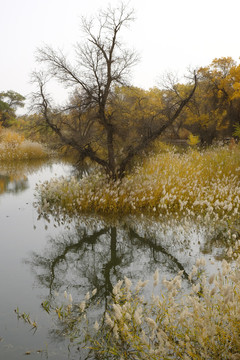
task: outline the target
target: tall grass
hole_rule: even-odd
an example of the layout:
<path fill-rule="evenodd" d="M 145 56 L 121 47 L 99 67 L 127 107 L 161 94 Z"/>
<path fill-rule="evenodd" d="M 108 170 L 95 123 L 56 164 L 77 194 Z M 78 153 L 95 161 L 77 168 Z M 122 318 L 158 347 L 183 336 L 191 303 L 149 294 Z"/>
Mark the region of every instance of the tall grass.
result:
<path fill-rule="evenodd" d="M 172 279 L 161 279 L 166 291 L 158 290 L 158 271 L 154 275 L 154 289 L 151 297 L 144 298 L 141 291 L 146 281 L 141 281 L 134 287 L 129 279 L 120 280 L 113 289 L 111 302 L 103 317 L 91 324 L 88 307 L 94 294 L 88 294 L 80 304 L 74 304 L 72 296 L 68 295 L 67 304 L 63 306 L 45 303 L 46 311 L 55 310 L 59 318 L 64 324 L 72 341 L 79 343 L 82 336 L 98 359 L 186 359 L 220 359 L 225 360 L 240 359 L 240 259 L 239 255 L 240 237 L 240 148 L 236 146 L 232 147 L 225 146 L 199 151 L 193 148 L 183 154 L 169 151 L 143 159 L 139 165 L 121 181 L 111 182 L 103 175 L 99 173 L 85 177 L 79 181 L 75 178 L 67 179 L 55 179 L 38 185 L 38 213 L 67 214 L 92 213 L 123 215 L 134 214 L 148 214 L 157 219 L 195 220 L 201 224 L 210 224 L 217 229 L 228 229 L 228 237 L 233 244 L 234 250 L 230 248 L 227 253 L 229 261 L 223 260 L 221 270 L 207 278 L 204 271 L 204 259 L 198 259 L 189 278 L 192 286 L 189 293 L 181 288 L 182 272 Z"/>
<path fill-rule="evenodd" d="M 205 260 L 202 258 L 197 260 L 189 277 L 192 284 L 188 292 L 182 290 L 182 270 L 172 279 L 161 279 L 165 290 L 159 288 L 159 276 L 158 269 L 154 274 L 151 296 L 144 297 L 142 291 L 148 281 L 139 280 L 134 287 L 130 279 L 119 280 L 113 288 L 111 300 L 101 317 L 93 320 L 90 312 L 96 291 L 86 294 L 85 299 L 79 303 L 74 303 L 72 296 L 65 292 L 65 303 L 57 296 L 54 303 L 44 302 L 43 307 L 48 313 L 55 312 L 64 328 L 65 335 L 71 339 L 72 344 L 78 345 L 82 342 L 82 346 L 91 349 L 93 357 L 87 358 L 126 360 L 130 359 L 135 360 L 145 359 L 154 360 L 168 360 L 172 359 L 197 360 L 203 359 L 208 360 L 236 360 L 240 358 L 240 262 L 239 249 L 240 241 L 236 241 L 235 249 L 229 248 L 227 253 L 229 262 L 223 259 L 220 271 L 208 277 L 204 272 Z M 236 262 L 231 266 L 231 258 L 234 254 Z"/>
<path fill-rule="evenodd" d="M 99 173 L 84 177 L 80 181 L 73 177 L 69 179 L 53 179 L 49 182 L 39 184 L 37 188 L 39 197 L 39 212 L 53 212 L 73 214 L 79 212 L 122 215 L 129 214 L 149 214 L 158 217 L 169 216 L 177 218 L 190 218 L 218 224 L 220 220 L 227 223 L 239 224 L 240 200 L 240 148 L 229 149 L 228 147 L 219 147 L 203 151 L 191 150 L 183 154 L 179 154 L 173 151 L 155 155 L 146 159 L 121 181 L 109 182 L 107 178 Z"/>
<path fill-rule="evenodd" d="M 10 130 L 2 130 L 1 129 L 0 136 L 0 161 L 11 161 L 22 160 L 43 159 L 49 156 L 48 152 L 45 147 L 41 144 L 30 140 L 26 140 L 23 136 L 17 133 Z"/>

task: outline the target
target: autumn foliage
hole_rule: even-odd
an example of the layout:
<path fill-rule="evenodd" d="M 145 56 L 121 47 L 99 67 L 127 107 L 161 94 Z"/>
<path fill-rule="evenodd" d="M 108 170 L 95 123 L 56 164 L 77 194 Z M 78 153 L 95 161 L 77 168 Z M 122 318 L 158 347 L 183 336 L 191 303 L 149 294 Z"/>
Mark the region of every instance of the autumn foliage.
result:
<path fill-rule="evenodd" d="M 29 140 L 25 139 L 23 135 L 13 131 L 9 130 L 0 130 L 0 161 L 6 162 L 19 160 L 23 160 L 42 159 L 49 157 L 49 153 L 45 147 L 39 143 Z"/>

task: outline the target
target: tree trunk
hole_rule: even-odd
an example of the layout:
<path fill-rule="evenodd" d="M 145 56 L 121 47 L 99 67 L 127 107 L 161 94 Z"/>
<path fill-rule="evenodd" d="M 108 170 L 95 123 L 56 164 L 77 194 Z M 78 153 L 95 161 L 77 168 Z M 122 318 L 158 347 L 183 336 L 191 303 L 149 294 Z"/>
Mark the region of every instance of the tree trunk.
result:
<path fill-rule="evenodd" d="M 111 179 L 116 180 L 116 176 L 115 167 L 116 169 L 115 162 L 115 157 L 113 141 L 113 127 L 110 123 L 107 127 L 107 140 L 108 156 L 109 170 Z"/>

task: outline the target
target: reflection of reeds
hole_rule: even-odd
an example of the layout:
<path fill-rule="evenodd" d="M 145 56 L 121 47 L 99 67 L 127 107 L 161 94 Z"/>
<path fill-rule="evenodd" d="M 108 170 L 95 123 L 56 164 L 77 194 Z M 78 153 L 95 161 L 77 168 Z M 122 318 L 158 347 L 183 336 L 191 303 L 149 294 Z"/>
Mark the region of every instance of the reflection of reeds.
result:
<path fill-rule="evenodd" d="M 20 192 L 24 190 L 28 187 L 28 183 L 27 178 L 26 176 L 22 174 L 10 175 L 2 175 L 0 172 L 0 194 L 6 192 L 11 192 L 15 193 Z"/>
<path fill-rule="evenodd" d="M 234 251 L 231 247 L 227 253 L 230 261 L 223 260 L 219 270 L 207 277 L 204 258 L 197 259 L 189 278 L 192 286 L 186 291 L 182 285 L 182 279 L 183 271 L 179 271 L 175 277 L 166 280 L 157 269 L 153 276 L 152 286 L 147 289 L 149 296 L 143 291 L 149 281 L 139 280 L 136 285 L 127 277 L 117 282 L 112 290 L 112 294 L 103 312 L 92 317 L 94 296 L 98 294 L 95 289 L 87 292 L 84 300 L 80 302 L 65 291 L 64 297 L 57 295 L 50 301 L 46 301 L 42 303 L 43 308 L 50 314 L 58 315 L 59 326 L 63 329 L 62 333 L 69 338 L 72 345 L 80 346 L 91 351 L 88 355 L 94 355 L 99 359 L 131 359 L 135 360 L 146 359 L 152 360 L 167 359 L 239 359 L 240 344 L 239 337 L 240 289 L 240 264 L 239 251 L 240 241 L 236 241 Z M 236 260 L 232 266 L 230 258 L 235 253 Z"/>
<path fill-rule="evenodd" d="M 24 139 L 23 136 L 9 130 L 1 131 L 0 144 L 0 161 L 22 160 L 41 159 L 46 159 L 49 155 L 47 151 L 42 144 L 28 140 Z"/>
<path fill-rule="evenodd" d="M 37 159 L 29 161 L 24 161 L 4 162 L 0 163 L 0 171 L 1 175 L 9 175 L 16 179 L 23 176 L 23 174 L 27 175 L 32 173 L 36 171 L 43 166 L 46 165 L 46 160 L 40 159 Z"/>

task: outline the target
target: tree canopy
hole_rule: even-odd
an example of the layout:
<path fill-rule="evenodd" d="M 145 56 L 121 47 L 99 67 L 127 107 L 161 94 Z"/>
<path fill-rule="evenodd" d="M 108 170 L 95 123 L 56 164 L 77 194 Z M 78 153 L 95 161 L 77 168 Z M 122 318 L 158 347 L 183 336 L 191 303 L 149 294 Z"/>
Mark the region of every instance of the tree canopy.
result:
<path fill-rule="evenodd" d="M 155 90 L 148 92 L 129 86 L 129 73 L 131 69 L 137 62 L 138 58 L 135 52 L 127 49 L 122 42 L 120 36 L 120 31 L 134 20 L 133 11 L 123 4 L 117 8 L 108 7 L 106 11 L 102 10 L 95 19 L 82 18 L 82 28 L 86 41 L 76 45 L 76 58 L 75 63 L 69 61 L 63 53 L 47 46 L 38 50 L 38 62 L 45 65 L 45 71 L 41 70 L 33 74 L 33 79 L 39 89 L 33 96 L 33 104 L 38 113 L 42 114 L 42 120 L 58 135 L 62 142 L 75 149 L 78 153 L 81 160 L 88 158 L 102 166 L 107 174 L 113 179 L 123 178 L 126 168 L 134 157 L 145 149 L 169 127 L 180 115 L 194 94 L 197 84 L 197 76 L 193 73 L 193 76 L 183 97 L 174 86 L 163 91 Z M 72 90 L 72 95 L 66 107 L 54 106 L 46 90 L 47 82 L 53 78 Z"/>
<path fill-rule="evenodd" d="M 201 67 L 198 71 L 198 87 L 192 100 L 191 107 L 185 113 L 185 124 L 195 135 L 199 135 L 202 142 L 210 143 L 221 134 L 225 136 L 232 136 L 234 131 L 235 126 L 240 124 L 240 66 L 230 57 L 223 57 L 218 59 L 214 59 L 210 65 L 205 67 Z"/>
<path fill-rule="evenodd" d="M 25 97 L 14 91 L 10 90 L 6 92 L 0 92 L 0 121 L 2 125 L 6 127 L 10 125 L 12 119 L 13 120 L 16 116 L 15 112 L 18 107 L 24 107 L 24 103 Z"/>

